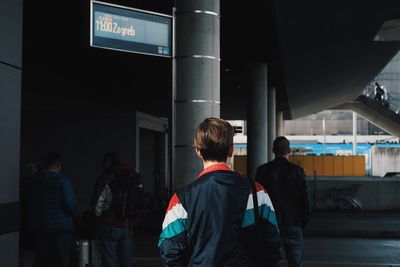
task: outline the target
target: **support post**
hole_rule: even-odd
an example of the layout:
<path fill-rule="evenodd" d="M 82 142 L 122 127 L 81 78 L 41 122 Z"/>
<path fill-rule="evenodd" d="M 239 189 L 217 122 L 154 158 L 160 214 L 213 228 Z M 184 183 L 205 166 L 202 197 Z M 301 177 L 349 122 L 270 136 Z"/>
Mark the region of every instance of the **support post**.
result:
<path fill-rule="evenodd" d="M 275 141 L 276 135 L 276 122 L 277 124 L 276 118 L 277 120 L 276 113 L 276 88 L 272 87 L 270 87 L 268 91 L 268 161 L 270 161 L 274 159 L 274 154 L 272 150 L 274 139 Z"/>
<path fill-rule="evenodd" d="M 268 95 L 267 72 L 267 63 L 258 63 L 253 66 L 250 76 L 250 95 L 248 105 L 248 112 L 247 116 L 248 122 L 247 160 L 248 158 L 247 167 L 247 173 L 249 178 L 254 178 L 257 167 L 262 164 L 268 161 Z"/>
<path fill-rule="evenodd" d="M 356 156 L 357 154 L 357 115 L 354 111 L 353 113 L 353 155 Z"/>
<path fill-rule="evenodd" d="M 173 186 L 175 190 L 193 181 L 202 169 L 202 163 L 195 153 L 193 144 L 195 128 L 207 117 L 220 117 L 220 0 L 177 0 L 175 17 L 176 47 L 174 62 L 175 84 L 173 99 L 173 145 Z"/>

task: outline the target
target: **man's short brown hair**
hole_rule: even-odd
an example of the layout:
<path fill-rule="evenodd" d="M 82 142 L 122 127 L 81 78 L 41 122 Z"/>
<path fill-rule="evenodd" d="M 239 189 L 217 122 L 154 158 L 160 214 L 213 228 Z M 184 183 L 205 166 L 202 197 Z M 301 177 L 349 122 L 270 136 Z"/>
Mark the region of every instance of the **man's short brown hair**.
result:
<path fill-rule="evenodd" d="M 202 156 L 204 161 L 209 161 L 226 162 L 230 150 L 233 145 L 233 138 L 234 132 L 233 128 L 230 123 L 222 119 L 216 118 L 208 118 L 203 121 L 197 128 L 195 134 L 195 143 L 196 147 L 200 152 Z"/>

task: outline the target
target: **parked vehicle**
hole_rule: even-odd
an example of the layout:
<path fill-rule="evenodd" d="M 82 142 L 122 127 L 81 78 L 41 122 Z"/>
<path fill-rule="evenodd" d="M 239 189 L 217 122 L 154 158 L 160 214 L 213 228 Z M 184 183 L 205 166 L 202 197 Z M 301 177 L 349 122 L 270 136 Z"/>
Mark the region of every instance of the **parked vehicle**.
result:
<path fill-rule="evenodd" d="M 386 172 L 386 174 L 382 177 L 399 177 L 400 179 L 400 172 Z"/>
<path fill-rule="evenodd" d="M 363 207 L 361 201 L 357 197 L 357 193 L 361 185 L 362 184 L 353 184 L 349 186 L 337 188 L 338 187 L 332 187 L 329 191 L 325 199 L 331 209 L 340 210 L 361 210 Z"/>

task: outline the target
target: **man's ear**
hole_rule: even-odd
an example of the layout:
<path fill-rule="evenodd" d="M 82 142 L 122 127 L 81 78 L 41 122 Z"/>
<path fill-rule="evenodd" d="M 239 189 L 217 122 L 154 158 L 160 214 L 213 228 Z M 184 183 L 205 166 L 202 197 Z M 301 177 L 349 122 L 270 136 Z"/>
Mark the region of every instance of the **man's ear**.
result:
<path fill-rule="evenodd" d="M 200 151 L 196 146 L 195 151 L 196 153 L 199 158 L 203 159 L 202 155 L 201 155 Z"/>

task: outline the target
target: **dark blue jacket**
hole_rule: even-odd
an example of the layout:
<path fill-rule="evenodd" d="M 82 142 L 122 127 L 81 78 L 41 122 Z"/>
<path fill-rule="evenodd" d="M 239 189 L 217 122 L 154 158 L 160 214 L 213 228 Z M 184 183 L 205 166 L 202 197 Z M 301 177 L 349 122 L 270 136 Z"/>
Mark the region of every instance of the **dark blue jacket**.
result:
<path fill-rule="evenodd" d="M 268 264 L 274 263 L 280 259 L 280 245 L 279 234 L 274 210 L 268 195 L 260 185 L 256 185 L 260 218 L 264 222 L 258 233 L 261 243 L 256 242 L 257 237 L 254 231 L 254 207 L 250 180 L 230 170 L 221 163 L 210 167 L 203 172 L 197 180 L 177 192 L 171 199 L 163 224 L 159 242 L 159 246 L 164 266 L 202 266 L 207 267 L 238 266 L 268 266 Z M 261 253 L 264 260 L 262 265 L 256 265 L 252 254 L 257 250 L 257 246 L 261 247 Z"/>
<path fill-rule="evenodd" d="M 47 170 L 41 170 L 35 175 L 31 181 L 32 185 L 28 193 L 28 219 L 33 230 L 44 231 L 72 231 L 74 228 L 73 219 L 77 214 L 77 204 L 73 188 L 69 177 L 58 173 Z"/>

